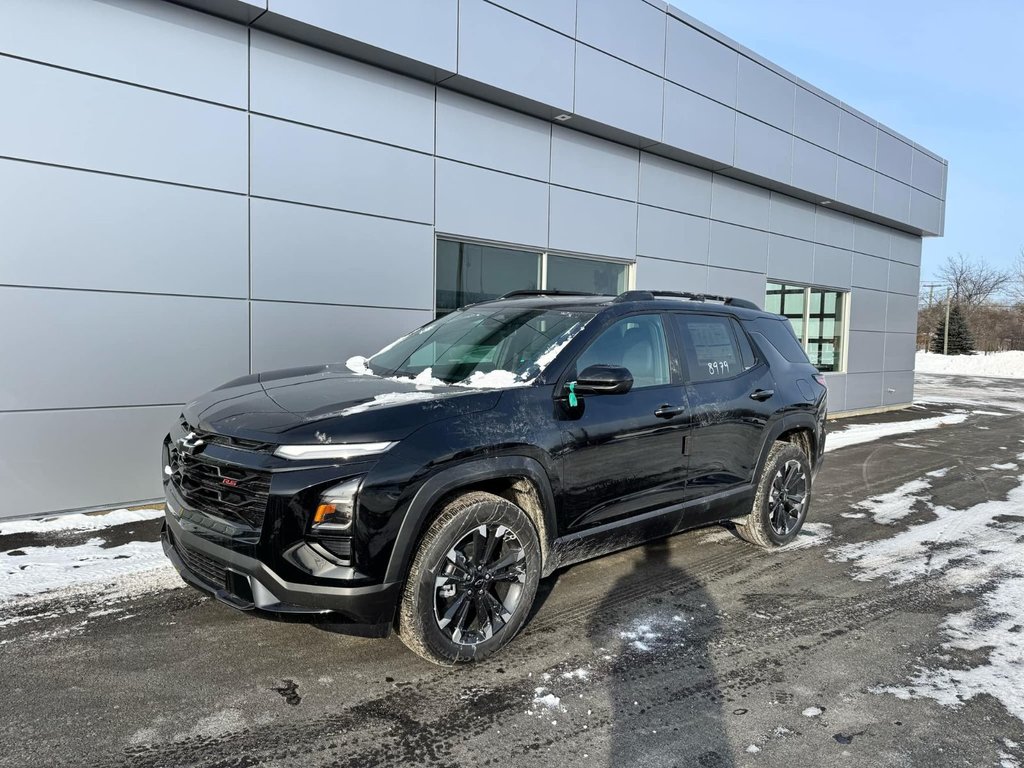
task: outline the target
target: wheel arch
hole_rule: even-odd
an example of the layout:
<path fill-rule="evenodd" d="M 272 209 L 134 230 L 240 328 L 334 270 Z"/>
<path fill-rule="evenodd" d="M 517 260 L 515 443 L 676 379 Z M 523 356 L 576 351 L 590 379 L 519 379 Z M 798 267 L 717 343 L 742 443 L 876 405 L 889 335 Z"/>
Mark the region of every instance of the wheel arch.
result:
<path fill-rule="evenodd" d="M 549 565 L 555 561 L 551 556 L 551 544 L 557 536 L 554 499 L 549 478 L 542 465 L 536 459 L 520 456 L 503 456 L 494 458 L 473 460 L 444 469 L 426 480 L 415 493 L 406 511 L 393 547 L 386 574 L 386 582 L 403 581 L 406 577 L 417 547 L 426 529 L 438 514 L 444 501 L 462 493 L 473 491 L 485 491 L 506 499 L 523 509 L 537 530 L 542 552 L 542 576 L 550 574 Z"/>
<path fill-rule="evenodd" d="M 815 460 L 817 448 L 816 443 L 816 423 L 812 414 L 808 413 L 785 414 L 767 428 L 753 476 L 752 483 L 757 483 L 762 471 L 772 444 L 778 441 L 794 443 L 804 451 L 813 467 Z"/>

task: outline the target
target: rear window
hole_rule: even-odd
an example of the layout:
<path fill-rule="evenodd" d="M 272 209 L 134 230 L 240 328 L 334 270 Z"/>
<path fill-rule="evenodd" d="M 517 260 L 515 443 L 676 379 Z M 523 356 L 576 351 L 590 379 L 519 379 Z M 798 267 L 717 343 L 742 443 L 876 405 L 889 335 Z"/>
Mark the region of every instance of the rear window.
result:
<path fill-rule="evenodd" d="M 762 318 L 756 321 L 756 330 L 760 332 L 787 361 L 795 363 L 809 363 L 808 357 L 797 339 L 790 323 L 784 319 L 774 320 Z"/>

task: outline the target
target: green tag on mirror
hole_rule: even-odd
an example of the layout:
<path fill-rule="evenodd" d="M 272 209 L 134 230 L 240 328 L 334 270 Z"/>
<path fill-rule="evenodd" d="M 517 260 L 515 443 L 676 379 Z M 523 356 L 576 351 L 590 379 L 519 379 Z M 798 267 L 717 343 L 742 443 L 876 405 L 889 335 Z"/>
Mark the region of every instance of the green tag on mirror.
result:
<path fill-rule="evenodd" d="M 568 383 L 569 394 L 568 397 L 568 402 L 570 407 L 577 407 L 578 403 L 578 399 L 575 393 L 575 388 L 576 384 L 575 380 Z"/>

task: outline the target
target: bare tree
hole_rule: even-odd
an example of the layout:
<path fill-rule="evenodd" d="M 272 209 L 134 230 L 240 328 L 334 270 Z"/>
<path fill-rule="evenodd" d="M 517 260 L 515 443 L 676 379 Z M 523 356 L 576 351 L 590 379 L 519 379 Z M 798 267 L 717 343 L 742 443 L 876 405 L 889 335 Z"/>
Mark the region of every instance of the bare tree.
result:
<path fill-rule="evenodd" d="M 1012 298 L 1019 304 L 1024 304 L 1024 247 L 1022 247 L 1011 268 L 1010 273 L 1010 279 L 1009 292 Z"/>
<path fill-rule="evenodd" d="M 959 253 L 955 256 L 949 255 L 946 262 L 938 271 L 938 277 L 952 290 L 952 301 L 968 309 L 979 306 L 989 301 L 992 297 L 1010 284 L 1011 276 L 1009 272 L 989 266 L 983 259 L 976 259 Z"/>

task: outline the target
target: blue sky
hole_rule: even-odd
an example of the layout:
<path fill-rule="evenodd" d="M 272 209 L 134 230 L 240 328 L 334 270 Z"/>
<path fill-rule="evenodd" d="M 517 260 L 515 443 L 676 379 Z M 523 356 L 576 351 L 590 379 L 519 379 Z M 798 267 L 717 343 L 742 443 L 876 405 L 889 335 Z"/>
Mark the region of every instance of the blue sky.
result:
<path fill-rule="evenodd" d="M 674 5 L 772 61 L 949 160 L 945 237 L 925 239 L 921 279 L 926 282 L 948 254 L 966 253 L 1001 267 L 1009 266 L 1024 244 L 1024 56 L 1024 2 L 1020 0 L 858 0 L 852 3 L 829 0 L 672 0 Z"/>

